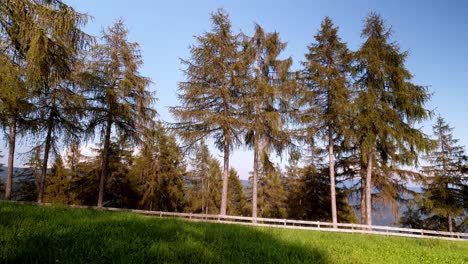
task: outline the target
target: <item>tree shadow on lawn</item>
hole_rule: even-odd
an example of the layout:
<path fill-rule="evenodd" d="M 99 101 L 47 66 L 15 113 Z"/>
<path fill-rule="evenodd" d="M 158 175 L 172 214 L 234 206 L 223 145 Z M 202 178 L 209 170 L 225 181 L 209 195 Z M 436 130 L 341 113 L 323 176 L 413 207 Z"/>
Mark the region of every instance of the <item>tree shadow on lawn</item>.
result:
<path fill-rule="evenodd" d="M 245 226 L 199 223 L 173 219 L 161 219 L 125 213 L 98 212 L 91 210 L 73 210 L 58 207 L 51 210 L 44 210 L 45 214 L 36 214 L 17 212 L 4 212 L 0 207 L 0 228 L 11 232 L 3 242 L 0 238 L 0 246 L 4 247 L 1 251 L 0 262 L 15 263 L 173 263 L 328 263 L 327 256 L 318 249 L 308 247 L 289 241 L 285 241 L 268 233 L 272 229 L 263 229 Z"/>

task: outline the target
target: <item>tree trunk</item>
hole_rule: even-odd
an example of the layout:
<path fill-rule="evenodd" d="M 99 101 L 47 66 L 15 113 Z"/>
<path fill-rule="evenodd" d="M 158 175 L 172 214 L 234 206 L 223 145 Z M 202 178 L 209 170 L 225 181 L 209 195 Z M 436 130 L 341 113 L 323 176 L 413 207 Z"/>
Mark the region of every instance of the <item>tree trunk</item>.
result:
<path fill-rule="evenodd" d="M 366 170 L 366 166 L 361 157 L 360 172 L 361 179 L 360 181 L 361 183 L 360 190 L 361 188 L 360 193 L 361 197 L 360 202 L 360 209 L 361 219 L 360 223 L 362 224 L 366 224 L 366 176 L 365 174 Z"/>
<path fill-rule="evenodd" d="M 372 182 L 372 178 L 373 158 L 374 154 L 372 151 L 368 156 L 367 164 L 366 185 L 366 217 L 367 225 L 371 226 L 372 225 L 371 204 L 371 198 Z"/>
<path fill-rule="evenodd" d="M 254 142 L 254 161 L 253 168 L 252 197 L 252 214 L 253 222 L 256 223 L 257 221 L 257 215 L 258 207 L 257 203 L 258 195 L 258 173 L 259 153 L 259 148 L 257 140 L 257 135 L 255 135 Z"/>
<path fill-rule="evenodd" d="M 6 182 L 5 191 L 5 199 L 7 200 L 11 200 L 12 192 L 13 173 L 14 169 L 14 157 L 15 153 L 16 137 L 16 126 L 17 126 L 15 117 L 10 118 L 10 125 L 9 123 L 10 128 L 9 143 L 9 149 L 8 166 Z"/>
<path fill-rule="evenodd" d="M 453 232 L 453 228 L 452 217 L 451 215 L 448 215 L 448 230 L 449 232 Z"/>
<path fill-rule="evenodd" d="M 204 176 L 201 176 L 201 197 L 202 201 L 201 210 L 202 214 L 205 214 L 204 207 L 205 209 L 205 189 L 204 184 L 205 184 L 204 180 Z"/>
<path fill-rule="evenodd" d="M 333 132 L 331 128 L 329 130 L 329 172 L 330 178 L 331 200 L 331 207 L 332 219 L 333 227 L 337 229 L 337 215 L 336 200 L 336 196 L 335 175 L 335 167 L 333 141 Z"/>
<path fill-rule="evenodd" d="M 220 215 L 226 215 L 227 207 L 228 184 L 229 170 L 229 156 L 230 152 L 229 145 L 228 141 L 225 138 L 224 147 L 224 165 L 223 176 L 222 197 L 221 204 Z"/>
<path fill-rule="evenodd" d="M 366 224 L 366 191 L 365 182 L 365 178 L 364 176 L 361 180 L 361 204 L 360 208 L 361 216 L 361 224 Z"/>
<path fill-rule="evenodd" d="M 105 184 L 105 180 L 107 176 L 108 163 L 109 155 L 110 141 L 111 133 L 112 121 L 110 116 L 109 115 L 107 122 L 104 145 L 103 149 L 102 158 L 101 171 L 99 187 L 99 192 L 98 196 L 97 207 L 102 207 L 103 205 L 104 192 Z"/>
<path fill-rule="evenodd" d="M 45 189 L 47 172 L 48 162 L 51 145 L 52 136 L 53 124 L 53 113 L 51 113 L 49 117 L 48 127 L 46 139 L 45 144 L 44 155 L 41 178 L 38 196 L 38 203 L 42 203 L 43 201 Z"/>

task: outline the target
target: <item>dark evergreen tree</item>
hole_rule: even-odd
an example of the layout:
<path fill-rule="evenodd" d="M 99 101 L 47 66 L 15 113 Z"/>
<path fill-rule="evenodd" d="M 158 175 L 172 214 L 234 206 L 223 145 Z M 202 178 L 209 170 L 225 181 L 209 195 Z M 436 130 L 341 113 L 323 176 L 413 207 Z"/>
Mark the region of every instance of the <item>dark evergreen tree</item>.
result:
<path fill-rule="evenodd" d="M 139 142 L 145 125 L 151 124 L 156 111 L 150 108 L 155 99 L 147 89 L 150 82 L 148 78 L 141 76 L 138 71 L 143 63 L 137 43 L 132 43 L 127 40 L 128 34 L 123 22 L 120 20 L 103 32 L 102 43 L 94 47 L 92 53 L 92 60 L 88 66 L 88 72 L 82 76 L 91 98 L 89 128 L 92 133 L 97 132 L 102 139 L 103 151 L 103 156 L 100 172 L 99 190 L 97 202 L 98 207 L 103 207 L 105 184 L 110 173 L 109 163 L 110 159 L 111 136 L 113 130 L 123 141 L 133 143 Z"/>
<path fill-rule="evenodd" d="M 276 218 L 287 218 L 287 208 L 286 204 L 287 194 L 285 187 L 285 179 L 279 168 L 274 165 L 266 154 L 262 152 L 261 159 L 261 164 L 259 176 L 259 199 L 258 203 L 259 209 L 259 217 Z"/>
<path fill-rule="evenodd" d="M 182 152 L 177 144 L 174 136 L 168 134 L 166 130 L 161 124 L 157 124 L 153 129 L 146 131 L 143 146 L 140 154 L 135 160 L 130 172 L 133 181 L 140 196 L 139 203 L 139 208 L 150 210 L 163 211 L 179 212 L 184 209 L 185 203 L 183 184 L 183 178 L 185 174 L 185 166 Z"/>
<path fill-rule="evenodd" d="M 356 112 L 354 129 L 356 141 L 360 149 L 362 164 L 362 181 L 365 191 L 361 194 L 365 203 L 365 218 L 367 225 L 372 225 L 371 210 L 371 191 L 374 186 L 378 188 L 376 179 L 372 179 L 373 175 L 389 179 L 395 176 L 395 169 L 400 165 L 413 165 L 417 162 L 418 150 L 429 150 L 430 142 L 424 134 L 418 129 L 414 128 L 415 123 L 425 120 L 429 117 L 429 111 L 425 109 L 424 105 L 430 97 L 425 87 L 414 85 L 410 83 L 412 75 L 405 67 L 405 61 L 407 57 L 407 52 L 401 52 L 399 47 L 396 43 L 390 42 L 390 32 L 385 26 L 381 17 L 372 12 L 366 19 L 362 34 L 366 38 L 364 43 L 356 54 L 358 75 L 356 83 L 357 97 L 355 102 Z M 381 183 L 388 182 L 382 179 Z"/>
<path fill-rule="evenodd" d="M 69 186 L 71 185 L 71 178 L 68 171 L 66 170 L 61 156 L 58 156 L 55 160 L 53 165 L 48 174 L 48 183 L 45 191 L 44 200 L 49 203 L 54 203 L 71 204 L 71 195 Z"/>
<path fill-rule="evenodd" d="M 213 136 L 216 147 L 223 152 L 223 183 L 220 215 L 226 215 L 227 203 L 229 168 L 229 158 L 231 150 L 239 144 L 239 129 L 242 124 L 239 114 L 238 104 L 240 89 L 247 82 L 244 75 L 246 71 L 245 60 L 241 60 L 240 36 L 232 33 L 229 17 L 223 10 L 219 10 L 211 15 L 213 27 L 212 32 L 208 32 L 196 37 L 197 45 L 191 47 L 191 59 L 181 61 L 187 67 L 184 72 L 187 79 L 179 84 L 179 96 L 182 106 L 170 108 L 177 121 L 176 127 L 182 138 L 191 145 L 200 140 L 209 136 Z"/>
<path fill-rule="evenodd" d="M 428 218 L 424 222 L 436 222 L 432 226 L 436 229 L 444 229 L 453 232 L 455 223 L 461 224 L 468 214 L 468 205 L 466 202 L 466 189 L 468 185 L 468 174 L 463 169 L 467 162 L 468 158 L 463 147 L 458 144 L 458 140 L 453 138 L 453 129 L 445 121 L 442 117 L 438 117 L 433 128 L 434 139 L 437 147 L 426 158 L 429 164 L 423 167 L 422 171 L 427 178 L 427 184 L 424 188 L 422 211 Z M 457 217 L 459 221 L 455 221 Z"/>
<path fill-rule="evenodd" d="M 202 140 L 196 147 L 194 156 L 192 159 L 191 164 L 192 170 L 187 175 L 187 212 L 209 214 L 215 214 L 219 213 L 221 202 L 222 176 L 222 172 L 219 161 L 214 158 L 210 153 L 207 145 Z"/>
<path fill-rule="evenodd" d="M 304 125 L 310 127 L 306 131 L 314 133 L 318 131 L 322 138 L 326 139 L 328 150 L 329 171 L 331 195 L 331 209 L 332 221 L 336 227 L 337 219 L 335 173 L 335 145 L 340 144 L 349 129 L 350 100 L 349 79 L 351 71 L 351 53 L 347 48 L 346 43 L 342 42 L 337 33 L 338 29 L 329 17 L 326 17 L 321 24 L 321 28 L 315 37 L 315 42 L 309 46 L 309 53 L 306 54 L 306 60 L 303 64 L 305 68 L 304 72 L 305 86 L 303 86 L 306 90 L 301 101 L 309 108 L 316 108 L 317 114 L 317 118 L 311 118 L 307 115 L 304 119 Z M 313 99 L 307 97 L 311 92 L 313 95 Z M 306 137 L 309 138 L 316 136 L 312 134 Z"/>
<path fill-rule="evenodd" d="M 229 181 L 228 200 L 227 211 L 229 215 L 246 216 L 250 214 L 249 209 L 250 209 L 247 203 L 246 196 L 241 182 L 237 172 L 235 169 L 231 168 L 230 170 Z"/>
<path fill-rule="evenodd" d="M 104 190 L 106 194 L 105 200 L 103 200 L 103 205 L 114 207 L 136 207 L 137 200 L 136 195 L 136 191 L 129 178 L 130 168 L 133 166 L 134 158 L 132 154 L 133 150 L 121 138 L 113 138 L 110 142 L 108 152 L 108 175 L 104 184 Z M 99 185 L 103 160 L 105 151 L 103 147 L 94 150 L 98 155 L 87 162 L 89 163 L 84 165 L 85 175 L 77 185 L 81 187 L 82 192 L 79 193 L 77 199 L 82 201 L 83 204 L 90 205 L 95 205 L 95 199 L 99 192 Z"/>

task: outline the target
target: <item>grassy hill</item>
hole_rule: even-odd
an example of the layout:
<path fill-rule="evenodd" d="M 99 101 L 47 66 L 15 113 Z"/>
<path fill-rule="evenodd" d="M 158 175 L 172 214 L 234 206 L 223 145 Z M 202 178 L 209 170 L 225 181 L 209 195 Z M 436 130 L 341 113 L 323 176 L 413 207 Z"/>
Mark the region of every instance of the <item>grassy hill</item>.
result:
<path fill-rule="evenodd" d="M 171 219 L 162 219 L 129 213 L 104 212 L 85 209 L 72 209 L 60 206 L 46 207 L 0 202 L 0 262 L 13 263 L 31 262 L 36 263 L 207 263 L 468 263 L 468 242 L 404 238 L 369 235 L 336 233 L 229 225 L 200 223 Z"/>

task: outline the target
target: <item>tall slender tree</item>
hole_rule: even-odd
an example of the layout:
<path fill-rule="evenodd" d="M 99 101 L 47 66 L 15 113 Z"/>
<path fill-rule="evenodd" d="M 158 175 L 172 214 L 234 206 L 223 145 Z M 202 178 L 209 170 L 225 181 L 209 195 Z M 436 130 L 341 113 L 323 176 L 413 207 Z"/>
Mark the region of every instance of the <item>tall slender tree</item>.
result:
<path fill-rule="evenodd" d="M 87 22 L 88 16 L 77 12 L 60 0 L 7 0 L 0 3 L 0 28 L 3 52 L 9 59 L 12 65 L 19 69 L 20 80 L 26 82 L 25 86 L 34 91 L 36 95 L 47 96 L 49 92 L 48 88 L 56 86 L 66 80 L 72 71 L 71 67 L 78 51 L 92 39 L 79 28 Z M 14 158 L 14 147 L 17 124 L 20 120 L 18 114 L 10 112 L 9 124 L 10 132 L 10 152 L 12 161 Z M 17 95 L 22 93 L 10 86 L 11 91 Z M 41 188 L 38 199 L 40 202 L 43 188 Z M 24 101 L 24 95 L 18 98 Z M 39 134 L 43 130 L 34 130 Z M 25 106 L 20 103 L 18 107 Z M 44 154 L 49 155 L 47 150 Z M 45 182 L 45 171 L 43 177 Z M 48 141 L 50 146 L 50 136 Z"/>
<path fill-rule="evenodd" d="M 306 61 L 302 63 L 305 68 L 303 77 L 306 81 L 304 88 L 313 93 L 315 99 L 303 98 L 304 102 L 312 103 L 312 107 L 317 107 L 317 119 L 313 121 L 316 124 L 305 124 L 309 126 L 315 126 L 315 129 L 308 129 L 307 131 L 317 130 L 326 140 L 328 147 L 328 155 L 331 198 L 331 209 L 332 221 L 336 229 L 337 225 L 336 193 L 335 176 L 335 159 L 334 146 L 342 141 L 347 129 L 350 127 L 348 120 L 350 108 L 350 99 L 349 80 L 351 69 L 351 53 L 347 48 L 346 43 L 342 42 L 338 34 L 338 29 L 329 17 L 325 17 L 322 23 L 319 32 L 314 37 L 316 41 L 308 47 L 309 51 L 306 55 Z"/>
<path fill-rule="evenodd" d="M 138 43 L 128 42 L 128 32 L 122 20 L 120 20 L 103 32 L 102 43 L 95 46 L 92 50 L 92 60 L 84 77 L 91 102 L 90 107 L 89 129 L 93 132 L 97 129 L 97 133 L 101 136 L 103 148 L 97 204 L 98 208 L 103 206 L 105 181 L 108 175 L 109 151 L 111 143 L 112 130 L 124 141 L 135 143 L 139 142 L 145 126 L 151 123 L 156 113 L 151 106 L 155 99 L 152 94 L 147 88 L 150 83 L 149 79 L 141 75 L 138 71 L 143 63 Z"/>
<path fill-rule="evenodd" d="M 291 90 L 294 86 L 288 75 L 292 61 L 291 57 L 283 60 L 278 58 L 286 47 L 286 43 L 281 42 L 278 33 L 266 33 L 258 23 L 255 27 L 255 32 L 253 37 L 248 39 L 246 52 L 250 67 L 249 75 L 250 79 L 249 84 L 244 86 L 241 102 L 244 112 L 242 113 L 245 124 L 246 130 L 245 140 L 247 145 L 253 149 L 254 154 L 252 188 L 252 217 L 256 222 L 258 207 L 257 203 L 258 191 L 259 160 L 262 151 L 268 154 L 272 149 L 280 153 L 288 145 L 289 137 L 284 127 L 285 121 L 285 109 L 291 95 Z"/>
<path fill-rule="evenodd" d="M 17 135 L 20 134 L 24 135 L 28 130 L 32 128 L 32 122 L 28 121 L 28 116 L 34 108 L 28 101 L 28 90 L 25 85 L 25 83 L 22 79 L 21 68 L 14 64 L 11 61 L 6 54 L 0 54 L 0 61 L 0 90 L 1 90 L 0 97 L 0 124 L 2 124 L 5 131 L 5 135 L 8 139 L 8 166 L 5 189 L 5 199 L 10 200 L 12 196 L 13 173 L 14 167 L 15 151 Z"/>
<path fill-rule="evenodd" d="M 465 216 L 468 211 L 468 207 L 465 203 L 466 196 L 465 192 L 468 184 L 468 175 L 463 169 L 468 160 L 468 158 L 463 147 L 458 144 L 458 140 L 453 138 L 453 128 L 450 127 L 443 118 L 439 116 L 436 121 L 436 123 L 433 127 L 433 132 L 437 146 L 435 150 L 429 154 L 426 158 L 429 164 L 428 166 L 424 166 L 422 171 L 426 175 L 428 184 L 424 188 L 424 196 L 422 208 L 425 214 L 431 216 L 433 215 L 445 218 L 447 231 L 454 232 L 453 224 L 456 216 Z"/>
<path fill-rule="evenodd" d="M 408 56 L 407 52 L 401 52 L 399 46 L 395 43 L 390 41 L 391 32 L 386 28 L 381 17 L 372 12 L 366 19 L 361 35 L 366 38 L 364 43 L 356 54 L 358 74 L 356 85 L 357 92 L 355 124 L 353 128 L 360 148 L 361 158 L 365 166 L 365 192 L 361 194 L 365 197 L 366 216 L 365 218 L 368 225 L 372 225 L 371 208 L 371 197 L 373 185 L 373 174 L 388 178 L 394 176 L 395 172 L 394 168 L 400 165 L 413 165 L 417 162 L 418 151 L 430 149 L 431 141 L 418 129 L 414 128 L 414 124 L 427 119 L 431 113 L 424 106 L 430 97 L 425 87 L 418 86 L 410 83 L 412 76 L 405 66 L 405 61 Z"/>
<path fill-rule="evenodd" d="M 211 15 L 213 27 L 212 32 L 208 32 L 196 37 L 197 45 L 191 47 L 191 59 L 182 61 L 187 67 L 184 72 L 187 79 L 179 84 L 179 99 L 183 106 L 172 107 L 171 111 L 177 120 L 175 127 L 179 130 L 181 137 L 190 144 L 194 143 L 209 136 L 213 136 L 216 147 L 223 152 L 223 182 L 220 215 L 226 215 L 227 209 L 227 203 L 229 168 L 229 157 L 232 149 L 239 144 L 239 129 L 243 123 L 239 117 L 238 104 L 240 89 L 246 82 L 244 60 L 241 59 L 240 36 L 232 32 L 228 14 L 221 9 Z"/>

